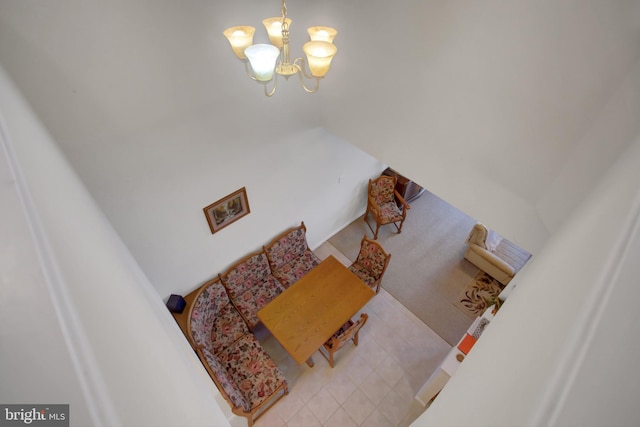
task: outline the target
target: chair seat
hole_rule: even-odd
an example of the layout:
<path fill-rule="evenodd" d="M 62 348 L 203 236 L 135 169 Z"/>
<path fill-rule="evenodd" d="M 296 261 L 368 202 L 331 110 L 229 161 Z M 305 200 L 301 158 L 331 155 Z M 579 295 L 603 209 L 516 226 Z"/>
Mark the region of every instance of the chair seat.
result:
<path fill-rule="evenodd" d="M 331 338 L 326 342 L 325 342 L 324 346 L 330 349 L 334 348 L 333 347 L 333 338 L 335 338 L 339 339 L 354 323 L 352 320 L 348 320 L 337 332 L 333 334 Z"/>
<path fill-rule="evenodd" d="M 394 201 L 387 203 L 379 204 L 380 210 L 380 219 L 385 223 L 400 221 L 404 218 L 401 210 Z"/>
<path fill-rule="evenodd" d="M 366 322 L 368 318 L 367 313 L 362 313 L 360 317 L 357 321 L 349 320 L 324 343 L 322 347 L 320 347 L 319 351 L 328 361 L 332 369 L 335 365 L 334 360 L 334 354 L 351 340 L 356 347 L 358 344 L 358 338 L 359 332 Z"/>
<path fill-rule="evenodd" d="M 348 267 L 350 271 L 357 275 L 364 283 L 371 287 L 373 287 L 377 279 L 371 275 L 370 270 L 366 267 L 358 263 L 354 263 Z"/>

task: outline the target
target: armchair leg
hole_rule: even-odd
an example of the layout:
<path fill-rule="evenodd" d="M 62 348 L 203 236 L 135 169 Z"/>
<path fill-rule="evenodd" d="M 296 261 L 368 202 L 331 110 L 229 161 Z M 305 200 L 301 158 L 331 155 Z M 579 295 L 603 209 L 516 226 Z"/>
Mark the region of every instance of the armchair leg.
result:
<path fill-rule="evenodd" d="M 377 224 L 375 232 L 373 229 L 368 219 L 369 212 L 368 208 L 363 218 L 365 222 L 372 232 L 373 234 L 374 232 L 374 240 L 377 240 L 378 231 L 379 227 L 379 224 L 375 223 Z"/>

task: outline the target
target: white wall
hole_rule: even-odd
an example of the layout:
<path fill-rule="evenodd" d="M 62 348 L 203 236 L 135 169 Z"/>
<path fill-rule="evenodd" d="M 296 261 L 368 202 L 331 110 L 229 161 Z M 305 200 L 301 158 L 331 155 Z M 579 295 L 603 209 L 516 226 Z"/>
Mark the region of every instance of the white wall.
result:
<path fill-rule="evenodd" d="M 68 0 L 53 3 L 27 0 L 20 2 L 0 1 L 0 57 L 111 221 L 165 296 L 171 290 L 194 286 L 206 278 L 203 259 L 177 265 L 169 272 L 166 266 L 185 256 L 185 247 L 204 237 L 195 230 L 198 209 L 260 177 L 238 174 L 264 153 L 278 153 L 284 141 L 304 140 L 307 129 L 325 128 L 329 139 L 347 141 L 398 170 L 457 207 L 535 253 L 622 150 L 635 124 L 619 124 L 628 129 L 605 144 L 591 132 L 607 133 L 621 109 L 628 109 L 623 96 L 612 101 L 612 93 L 637 90 L 634 67 L 640 46 L 638 1 L 603 2 L 596 0 L 488 1 L 373 1 L 364 6 L 356 2 L 289 5 L 294 56 L 305 37 L 304 27 L 318 21 L 338 27 L 338 54 L 319 94 L 305 94 L 294 80 L 282 84 L 276 97 L 269 99 L 247 77 L 220 32 L 224 27 L 245 22 L 259 27 L 260 18 L 280 12 L 264 2 L 232 3 L 191 1 L 178 6 L 172 1 L 118 2 L 100 5 Z M 175 281 L 177 270 L 190 271 L 189 284 Z M 216 257 L 209 243 L 195 245 Z M 269 233 L 248 240 L 259 246 Z M 215 260 L 214 271 L 231 260 Z M 584 146 L 597 155 L 584 159 Z M 264 32 L 258 27 L 256 41 L 265 40 Z M 601 123 L 597 132 L 592 121 L 598 116 Z M 278 226 L 263 228 L 275 235 Z M 262 194 L 259 185 L 250 197 Z M 601 111 L 608 105 L 609 119 Z M 302 219 L 290 217 L 287 225 Z"/>
<path fill-rule="evenodd" d="M 634 137 L 640 130 L 640 85 L 640 56 L 608 100 L 603 105 L 600 112 L 588 127 L 572 151 L 571 155 L 554 180 L 538 201 L 537 208 L 547 228 L 554 231 L 558 228 L 569 214 L 591 189 L 598 179 L 623 149 L 632 142 Z"/>
<path fill-rule="evenodd" d="M 259 248 L 280 232 L 303 221 L 307 226 L 309 243 L 312 247 L 322 242 L 364 211 L 366 179 L 379 173 L 383 167 L 380 162 L 320 128 L 294 133 L 269 134 L 250 142 L 251 150 L 233 138 L 210 137 L 216 132 L 195 119 L 158 127 L 147 134 L 137 134 L 135 140 L 125 140 L 122 148 L 116 149 L 108 144 L 94 149 L 94 155 L 100 151 L 104 167 L 94 169 L 86 175 L 90 186 L 110 219 L 160 294 L 165 297 L 173 293 L 186 293 L 222 271 L 235 260 Z M 203 212 L 203 208 L 241 187 L 246 187 L 251 214 L 212 236 Z M 116 174 L 108 165 L 118 165 Z M 103 187 L 105 180 L 111 182 L 108 188 Z"/>
<path fill-rule="evenodd" d="M 640 376 L 633 366 L 640 356 L 640 348 L 635 341 L 638 314 L 633 305 L 640 295 L 636 282 L 640 269 L 637 263 L 640 214 L 640 134 L 634 140 L 578 209 L 518 276 L 515 289 L 454 376 L 430 407 L 413 425 L 418 426 L 470 426 L 557 425 L 562 426 L 637 425 L 640 418 L 636 397 Z"/>
<path fill-rule="evenodd" d="M 261 17 L 276 14 L 264 1 L 228 2 L 119 1 L 101 5 L 77 1 L 0 0 L 0 58 L 161 294 L 190 289 L 253 246 L 257 247 L 286 226 L 306 220 L 313 245 L 340 225 L 332 219 L 358 211 L 355 205 L 324 220 L 300 218 L 297 207 L 324 199 L 331 208 L 345 202 L 369 172 L 381 164 L 344 143 L 352 143 L 535 253 L 517 291 L 450 385 L 434 404 L 439 421 L 458 420 L 460 405 L 475 402 L 509 402 L 469 422 L 494 424 L 498 412 L 508 421 L 543 420 L 531 411 L 546 408 L 544 400 L 507 400 L 515 389 L 544 399 L 555 363 L 564 361 L 562 344 L 582 314 L 573 296 L 577 286 L 596 289 L 598 282 L 587 280 L 603 261 L 601 248 L 615 246 L 615 235 L 605 235 L 594 246 L 591 226 L 615 226 L 628 201 L 615 200 L 617 212 L 605 210 L 609 198 L 598 191 L 588 203 L 580 205 L 637 135 L 637 64 L 640 45 L 640 9 L 638 0 L 603 2 L 598 0 L 486 1 L 315 2 L 288 8 L 299 31 L 315 13 L 339 28 L 337 57 L 320 93 L 307 96 L 291 81 L 271 100 L 246 78 L 219 33 L 224 27 L 242 22 L 258 24 Z M 201 208 L 242 185 L 247 187 L 253 213 L 215 236 L 209 235 Z M 526 344 L 517 329 L 540 333 L 532 320 L 541 309 L 531 301 L 546 301 L 552 295 L 544 344 L 524 353 L 515 344 Z M 286 188 L 303 186 L 305 181 L 312 188 L 328 186 L 326 193 L 310 195 L 292 211 L 271 217 L 269 212 L 294 203 Z M 631 190 L 613 185 L 603 180 L 612 197 L 631 196 Z M 532 372 L 516 385 L 506 379 L 516 368 Z M 277 154 L 293 151 L 303 161 L 293 167 Z M 350 175 L 350 158 L 362 159 L 361 178 Z M 495 391 L 472 394 L 495 378 L 501 379 Z M 569 412 L 557 414 L 560 421 L 582 416 Z M 289 171 L 311 172 L 295 178 Z M 222 248 L 232 247 L 236 253 L 220 253 Z M 336 163 L 341 170 L 325 170 Z"/>
<path fill-rule="evenodd" d="M 323 113 L 329 130 L 400 170 L 435 194 L 535 253 L 550 234 L 547 227 L 556 225 L 555 211 L 565 216 L 585 190 L 564 198 L 573 177 L 563 170 L 590 140 L 586 132 L 625 78 L 632 78 L 631 69 L 640 52 L 639 1 L 562 0 L 470 1 L 408 0 L 393 2 L 379 0 L 366 2 L 335 2 L 341 31 L 340 51 L 327 83 L 330 90 L 323 92 Z M 618 155 L 623 145 L 598 138 L 598 155 L 582 176 L 591 185 Z M 556 192 L 553 205 L 547 203 L 546 191 Z"/>
<path fill-rule="evenodd" d="M 1 149 L 0 154 L 0 218 L 0 270 L 2 274 L 0 280 L 0 349 L 0 400 L 6 404 L 35 404 L 68 403 L 72 409 L 74 425 L 93 425 L 93 414 L 83 390 L 83 381 L 74 364 L 66 341 L 64 328 L 60 324 L 50 297 L 45 273 L 39 267 L 40 261 L 25 215 L 16 182 L 9 166 L 4 135 L 0 134 Z"/>
<path fill-rule="evenodd" d="M 2 401 L 8 403 L 70 403 L 71 425 L 227 425 L 228 408 L 157 294 L 45 130 L 0 68 L 0 134 L 3 150 L 2 175 L 4 183 L 1 206 L 11 227 L 2 229 L 3 272 L 0 299 L 3 319 L 2 338 Z"/>
<path fill-rule="evenodd" d="M 310 246 L 317 246 L 364 211 L 367 178 L 377 175 L 384 167 L 382 163 L 318 126 L 321 122 L 318 94 L 305 94 L 295 79 L 283 83 L 274 99 L 263 96 L 261 87 L 244 76 L 244 66 L 235 59 L 221 32 L 226 20 L 237 23 L 235 13 L 224 12 L 218 3 L 191 2 L 188 8 L 172 2 L 148 2 L 145 7 L 127 1 L 94 6 L 67 1 L 54 4 L 44 2 L 0 3 L 0 55 L 16 79 L 123 240 L 162 297 L 187 293 L 217 274 L 239 258 L 260 247 L 286 228 L 305 222 Z M 209 230 L 202 208 L 240 188 L 246 187 L 252 214 L 213 235 Z M 242 18 L 260 23 L 259 9 Z M 215 61 L 212 53 L 218 49 L 225 61 Z"/>

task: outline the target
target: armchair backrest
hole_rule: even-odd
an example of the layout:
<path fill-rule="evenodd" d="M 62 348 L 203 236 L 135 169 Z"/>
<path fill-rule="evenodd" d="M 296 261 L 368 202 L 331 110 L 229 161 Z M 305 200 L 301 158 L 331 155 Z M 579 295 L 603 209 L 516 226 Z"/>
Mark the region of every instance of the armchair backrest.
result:
<path fill-rule="evenodd" d="M 343 347 L 348 341 L 352 340 L 359 331 L 364 325 L 368 319 L 368 315 L 366 313 L 362 313 L 360 317 L 356 322 L 350 321 L 337 332 L 331 338 L 325 345 L 330 348 L 333 353 Z"/>
<path fill-rule="evenodd" d="M 366 268 L 371 276 L 377 280 L 382 276 L 385 271 L 391 256 L 384 249 L 381 244 L 364 236 L 361 242 L 361 248 L 356 260 L 356 263 Z"/>
<path fill-rule="evenodd" d="M 390 176 L 383 175 L 373 180 L 369 179 L 369 186 L 368 193 L 374 200 L 377 204 L 389 203 L 394 201 L 394 193 L 397 180 L 397 176 Z"/>

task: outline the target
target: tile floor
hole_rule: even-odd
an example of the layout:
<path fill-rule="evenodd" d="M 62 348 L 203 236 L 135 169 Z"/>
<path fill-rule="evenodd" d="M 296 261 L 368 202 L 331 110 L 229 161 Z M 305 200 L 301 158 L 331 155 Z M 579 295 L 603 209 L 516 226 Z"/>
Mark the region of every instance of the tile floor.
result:
<path fill-rule="evenodd" d="M 425 409 L 413 397 L 448 353 L 452 347 L 423 323 L 382 288 L 380 292 L 361 310 L 369 315 L 369 319 L 361 331 L 358 347 L 347 345 L 336 354 L 336 366 L 332 369 L 320 353 L 315 353 L 313 357 L 316 366 L 298 365 L 266 330 L 257 330 L 256 334 L 265 348 L 280 367 L 288 381 L 290 393 L 279 401 L 254 423 L 256 427 L 334 426 L 345 427 L 353 426 L 384 427 L 409 426 Z M 326 242 L 314 251 L 322 259 L 331 254 L 348 266 L 351 261 Z"/>

